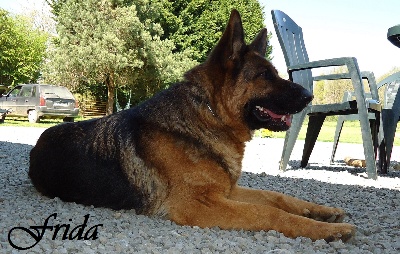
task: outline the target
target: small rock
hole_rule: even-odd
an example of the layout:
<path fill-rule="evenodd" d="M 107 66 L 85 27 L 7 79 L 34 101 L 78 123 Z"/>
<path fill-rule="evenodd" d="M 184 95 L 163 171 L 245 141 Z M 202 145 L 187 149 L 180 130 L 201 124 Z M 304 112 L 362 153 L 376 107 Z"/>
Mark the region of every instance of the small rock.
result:
<path fill-rule="evenodd" d="M 114 212 L 114 218 L 119 219 L 120 218 L 122 214 L 120 212 L 116 212 L 115 214 Z"/>

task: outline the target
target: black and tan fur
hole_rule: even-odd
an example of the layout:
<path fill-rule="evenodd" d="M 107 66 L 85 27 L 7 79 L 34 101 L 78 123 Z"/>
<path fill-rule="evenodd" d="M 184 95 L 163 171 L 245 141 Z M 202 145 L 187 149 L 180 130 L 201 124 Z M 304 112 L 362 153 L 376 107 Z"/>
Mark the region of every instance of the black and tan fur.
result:
<path fill-rule="evenodd" d="M 250 140 L 252 131 L 259 128 L 267 128 L 274 131 L 286 131 L 290 125 L 290 115 L 300 111 L 312 100 L 312 95 L 299 85 L 280 78 L 271 63 L 265 59 L 267 40 L 267 30 L 263 29 L 250 45 L 245 45 L 242 25 L 239 13 L 234 10 L 222 37 L 206 61 L 186 73 L 185 80 L 163 91 L 147 101 L 133 108 L 100 119 L 60 125 L 50 128 L 44 132 L 31 152 L 29 175 L 35 187 L 43 194 L 50 197 L 58 197 L 65 201 L 115 209 L 135 209 L 137 213 L 152 216 L 161 216 L 182 225 L 195 225 L 201 227 L 211 227 L 218 226 L 223 229 L 276 230 L 290 237 L 306 236 L 312 239 L 347 240 L 354 234 L 354 228 L 351 224 L 340 223 L 345 215 L 343 210 L 319 205 L 275 192 L 245 188 L 236 185 L 240 176 L 245 143 Z"/>

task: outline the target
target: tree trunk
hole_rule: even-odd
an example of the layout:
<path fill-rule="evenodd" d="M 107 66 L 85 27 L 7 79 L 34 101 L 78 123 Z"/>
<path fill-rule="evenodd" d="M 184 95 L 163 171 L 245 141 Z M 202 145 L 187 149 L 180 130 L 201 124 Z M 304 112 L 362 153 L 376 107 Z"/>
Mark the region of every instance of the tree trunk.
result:
<path fill-rule="evenodd" d="M 115 91 L 115 87 L 113 74 L 108 74 L 106 79 L 106 83 L 108 91 L 108 96 L 106 110 L 106 115 L 110 115 L 113 114 L 114 105 Z"/>

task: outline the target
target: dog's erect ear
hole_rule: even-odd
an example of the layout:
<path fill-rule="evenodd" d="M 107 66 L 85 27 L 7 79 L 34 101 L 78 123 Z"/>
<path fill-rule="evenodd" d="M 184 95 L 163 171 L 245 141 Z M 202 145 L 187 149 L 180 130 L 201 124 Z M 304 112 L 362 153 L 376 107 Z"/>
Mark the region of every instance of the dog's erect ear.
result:
<path fill-rule="evenodd" d="M 239 58 L 240 54 L 243 49 L 245 45 L 244 39 L 244 35 L 242 23 L 239 12 L 234 9 L 231 13 L 229 21 L 225 30 L 221 38 L 209 57 L 212 61 L 219 60 L 225 63 L 229 60 L 234 60 Z"/>
<path fill-rule="evenodd" d="M 266 28 L 263 28 L 259 33 L 257 36 L 249 46 L 250 46 L 251 50 L 253 50 L 259 53 L 260 55 L 265 56 L 266 52 L 267 44 L 267 39 L 268 33 Z"/>

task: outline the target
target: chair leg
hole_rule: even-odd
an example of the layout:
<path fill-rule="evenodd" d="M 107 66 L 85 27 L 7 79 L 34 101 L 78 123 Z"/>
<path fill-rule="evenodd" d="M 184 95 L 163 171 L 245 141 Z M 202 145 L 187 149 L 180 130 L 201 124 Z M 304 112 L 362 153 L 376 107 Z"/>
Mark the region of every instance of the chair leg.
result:
<path fill-rule="evenodd" d="M 344 116 L 342 115 L 341 114 L 338 118 L 335 134 L 334 139 L 332 152 L 330 162 L 333 163 L 337 148 L 340 137 L 341 132 L 343 127 L 344 121 Z"/>
<path fill-rule="evenodd" d="M 361 127 L 361 131 L 364 151 L 366 163 L 366 171 L 369 179 L 377 179 L 377 167 L 375 157 L 373 144 L 371 134 L 371 130 L 369 124 L 369 119 L 367 107 L 366 102 L 365 93 L 363 89 L 363 84 L 357 62 L 355 58 L 352 58 L 352 60 L 347 62 L 346 65 L 350 74 L 354 90 L 357 103 L 358 113 L 359 118 Z"/>
<path fill-rule="evenodd" d="M 319 115 L 317 116 L 310 116 L 308 125 L 306 137 L 303 151 L 303 155 L 301 163 L 301 167 L 303 168 L 307 166 L 308 161 L 313 149 L 323 123 L 326 117 L 325 115 Z"/>
<path fill-rule="evenodd" d="M 373 145 L 374 149 L 375 159 L 376 160 L 378 144 L 378 133 L 380 121 L 375 120 L 378 119 L 379 119 L 379 113 L 376 113 L 376 117 L 373 119 L 369 119 L 371 133 Z"/>
<path fill-rule="evenodd" d="M 377 179 L 377 174 L 376 161 L 375 157 L 373 139 L 371 135 L 371 130 L 368 117 L 368 113 L 364 111 L 365 115 L 359 112 L 359 115 L 361 130 L 364 151 L 366 163 L 366 171 L 369 179 Z"/>
<path fill-rule="evenodd" d="M 379 148 L 379 160 L 378 164 L 380 172 L 381 173 L 386 174 L 389 166 L 387 163 L 386 146 L 384 139 L 380 141 Z"/>
<path fill-rule="evenodd" d="M 304 120 L 307 113 L 305 109 L 303 111 L 293 116 L 291 127 L 289 129 L 286 133 L 283 149 L 279 168 L 281 171 L 285 171 L 295 144 L 296 141 Z"/>
<path fill-rule="evenodd" d="M 383 130 L 385 147 L 386 155 L 386 167 L 381 169 L 381 173 L 387 173 L 387 168 L 389 167 L 390 163 L 391 156 L 394 140 L 397 124 L 398 117 L 399 116 L 395 117 L 392 110 L 388 109 L 384 109 L 383 111 L 382 109 L 382 118 Z"/>

